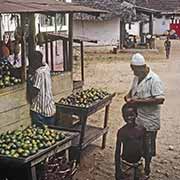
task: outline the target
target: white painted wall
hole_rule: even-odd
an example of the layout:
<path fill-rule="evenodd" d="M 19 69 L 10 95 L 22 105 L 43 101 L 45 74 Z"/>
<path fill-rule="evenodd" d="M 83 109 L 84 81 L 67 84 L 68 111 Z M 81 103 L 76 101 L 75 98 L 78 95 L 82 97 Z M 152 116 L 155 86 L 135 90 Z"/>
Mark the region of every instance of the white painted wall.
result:
<path fill-rule="evenodd" d="M 171 20 L 166 18 L 165 17 L 164 15 L 162 18 L 154 18 L 153 23 L 153 30 L 154 34 L 158 35 L 162 35 L 165 31 L 169 30 Z M 128 23 L 126 26 L 126 30 L 127 30 L 129 34 L 139 35 L 139 22 L 135 22 L 137 23 L 133 23 L 131 26 L 131 29 L 127 28 L 129 27 Z M 145 23 L 147 24 L 144 24 L 143 31 L 144 33 L 148 33 L 149 31 L 149 23 Z"/>
<path fill-rule="evenodd" d="M 126 25 L 126 29 L 129 34 L 136 35 L 138 36 L 139 34 L 139 22 L 134 22 L 136 23 L 131 24 L 131 29 L 129 29 L 129 25 L 127 23 Z"/>
<path fill-rule="evenodd" d="M 118 17 L 108 21 L 77 21 L 79 20 L 74 21 L 74 35 L 77 36 L 84 36 L 89 38 L 92 39 L 99 40 L 98 45 L 111 45 L 116 44 L 119 39 L 120 20 Z"/>
<path fill-rule="evenodd" d="M 164 15 L 163 17 L 159 19 L 155 18 L 155 22 L 154 29 L 155 34 L 159 34 L 157 35 L 162 34 L 166 31 L 169 30 L 170 26 L 171 19 L 170 21 L 170 19 L 166 19 Z"/>

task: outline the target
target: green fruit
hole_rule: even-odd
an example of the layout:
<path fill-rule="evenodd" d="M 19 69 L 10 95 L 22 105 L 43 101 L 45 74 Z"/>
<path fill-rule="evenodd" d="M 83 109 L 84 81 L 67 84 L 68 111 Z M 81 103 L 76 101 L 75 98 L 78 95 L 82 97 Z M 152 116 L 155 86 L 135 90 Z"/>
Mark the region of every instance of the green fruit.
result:
<path fill-rule="evenodd" d="M 17 84 L 18 83 L 18 79 L 14 79 L 14 83 Z"/>
<path fill-rule="evenodd" d="M 12 156 L 12 157 L 17 158 L 20 156 L 18 153 L 14 153 Z"/>

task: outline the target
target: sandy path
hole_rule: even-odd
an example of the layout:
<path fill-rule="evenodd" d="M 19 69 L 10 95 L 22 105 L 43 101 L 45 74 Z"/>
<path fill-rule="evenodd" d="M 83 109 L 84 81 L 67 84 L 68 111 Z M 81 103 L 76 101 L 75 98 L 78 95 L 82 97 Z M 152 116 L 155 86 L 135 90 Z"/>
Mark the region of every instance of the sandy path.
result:
<path fill-rule="evenodd" d="M 98 141 L 87 149 L 84 153 L 79 171 L 76 178 L 79 180 L 114 180 L 114 152 L 117 129 L 124 124 L 123 123 L 120 112 L 120 108 L 123 103 L 123 98 L 122 98 L 128 89 L 132 78 L 132 73 L 129 67 L 129 63 L 124 61 L 98 62 L 95 60 L 86 64 L 86 77 L 85 88 L 92 87 L 99 87 L 104 88 L 111 92 L 116 92 L 117 94 L 113 101 L 110 111 L 109 125 L 110 129 L 107 140 L 107 145 L 105 150 L 100 150 L 100 141 Z M 179 111 L 180 104 L 180 100 L 179 96 L 180 92 L 180 42 L 174 41 L 172 44 L 172 49 L 171 58 L 168 60 L 162 60 L 159 62 L 149 62 L 149 64 L 156 73 L 159 74 L 165 85 L 166 97 L 166 101 L 162 108 L 161 129 L 158 134 L 157 149 L 157 157 L 153 159 L 151 180 L 180 180 L 180 109 Z M 103 112 L 101 112 L 92 116 L 88 122 L 95 124 L 102 125 Z M 169 150 L 169 146 L 173 146 L 173 150 Z"/>

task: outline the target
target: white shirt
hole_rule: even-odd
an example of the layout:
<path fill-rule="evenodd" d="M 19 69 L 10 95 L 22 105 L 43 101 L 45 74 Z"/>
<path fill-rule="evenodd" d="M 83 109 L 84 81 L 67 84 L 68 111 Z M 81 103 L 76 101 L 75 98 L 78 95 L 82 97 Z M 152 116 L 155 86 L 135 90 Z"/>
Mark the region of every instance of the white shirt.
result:
<path fill-rule="evenodd" d="M 55 106 L 52 93 L 51 77 L 50 72 L 49 66 L 46 63 L 46 65 L 41 67 L 37 69 L 33 77 L 33 87 L 37 88 L 39 90 L 38 94 L 32 101 L 31 110 L 39 113 L 46 117 L 50 117 L 54 115 L 55 113 Z"/>
<path fill-rule="evenodd" d="M 150 71 L 146 77 L 138 84 L 138 78 L 136 75 L 134 78 L 131 90 L 131 95 L 132 97 L 141 98 L 158 97 L 163 96 L 164 98 L 164 90 L 162 82 L 157 74 L 156 74 L 150 70 Z M 160 105 L 145 105 L 141 106 L 138 106 L 137 112 L 138 110 L 138 115 L 136 121 L 137 124 L 145 127 L 147 131 L 155 131 L 159 129 L 160 129 Z"/>

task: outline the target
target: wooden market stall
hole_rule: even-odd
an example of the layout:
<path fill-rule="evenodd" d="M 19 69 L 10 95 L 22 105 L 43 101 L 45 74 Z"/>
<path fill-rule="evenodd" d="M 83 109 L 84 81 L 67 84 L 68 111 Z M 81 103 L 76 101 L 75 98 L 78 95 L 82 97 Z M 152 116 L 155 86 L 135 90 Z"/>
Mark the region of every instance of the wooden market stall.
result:
<path fill-rule="evenodd" d="M 29 113 L 29 105 L 26 100 L 26 80 L 27 68 L 26 63 L 27 54 L 31 55 L 31 51 L 35 48 L 36 44 L 35 39 L 35 35 L 34 14 L 37 13 L 47 14 L 58 13 L 65 13 L 69 14 L 69 29 L 68 38 L 69 42 L 66 48 L 68 53 L 67 58 L 65 62 L 65 67 L 64 72 L 52 77 L 53 95 L 54 93 L 55 100 L 59 100 L 60 97 L 65 96 L 71 93 L 73 89 L 72 69 L 73 53 L 73 17 L 73 13 L 81 12 L 82 13 L 92 13 L 96 14 L 104 11 L 94 9 L 68 3 L 62 3 L 62 2 L 43 0 L 45 1 L 36 2 L 32 0 L 26 1 L 16 0 L 11 0 L 9 1 L 2 1 L 0 8 L 0 13 L 20 14 L 21 20 L 21 28 L 22 32 L 21 41 L 21 57 L 22 61 L 21 74 L 21 79 L 22 83 L 18 85 L 1 89 L 0 90 L 0 121 L 1 119 L 0 128 L 0 132 L 4 132 L 8 130 L 13 130 L 21 126 L 25 127 L 31 123 Z M 25 48 L 27 44 L 29 48 Z M 26 38 L 28 33 L 28 39 Z"/>
<path fill-rule="evenodd" d="M 19 84 L 15 85 L 14 84 L 8 85 L 10 87 L 4 87 L 0 89 L 0 133 L 4 133 L 8 131 L 13 131 L 19 129 L 24 129 L 30 125 L 31 125 L 30 110 L 29 104 L 26 99 L 26 90 L 27 68 L 28 70 L 27 62 L 27 58 L 31 56 L 31 52 L 36 49 L 37 41 L 36 43 L 35 24 L 35 13 L 46 14 L 65 13 L 69 15 L 69 27 L 68 34 L 66 37 L 66 46 L 63 46 L 63 51 L 66 52 L 64 57 L 64 71 L 53 75 L 52 78 L 53 93 L 56 103 L 62 96 L 66 96 L 71 93 L 72 93 L 73 89 L 72 69 L 73 67 L 73 40 L 81 44 L 82 53 L 83 55 L 83 40 L 73 38 L 73 13 L 90 13 L 96 15 L 105 11 L 98 10 L 69 3 L 65 3 L 57 1 L 43 0 L 39 1 L 31 0 L 24 1 L 20 0 L 2 0 L 0 8 L 0 13 L 17 14 L 20 18 L 20 39 L 19 43 L 21 48 L 21 58 L 22 64 L 20 70 L 20 79 Z M 71 145 L 74 134 L 72 136 L 71 132 L 70 135 L 66 135 L 64 140 L 58 143 L 55 143 L 53 146 L 27 158 L 9 158 L 0 155 L 1 162 L 8 159 L 9 164 L 15 162 L 13 161 L 27 164 L 31 169 L 30 175 L 28 177 L 29 180 L 36 180 L 36 165 L 57 152 L 60 152 L 69 148 Z M 48 52 L 47 43 L 50 43 L 50 57 L 53 58 L 53 46 L 52 42 L 48 42 L 46 41 L 44 45 L 46 50 L 45 54 L 46 62 L 50 63 L 52 70 L 53 68 L 53 59 L 48 59 Z M 83 76 L 83 68 L 82 70 L 82 74 Z M 82 81 L 84 77 L 82 76 Z M 83 58 L 82 61 L 83 64 Z"/>
<path fill-rule="evenodd" d="M 84 84 L 84 43 L 86 42 L 93 43 L 97 43 L 97 40 L 93 40 L 85 37 L 80 36 L 76 36 L 74 37 L 73 38 L 73 42 L 79 44 L 80 46 L 80 64 L 81 72 L 81 76 L 79 80 L 74 80 L 73 78 L 73 87 L 74 91 L 76 89 L 82 89 L 82 88 Z M 69 42 L 68 35 L 61 33 L 48 33 L 48 38 L 53 40 L 55 41 L 59 40 L 63 40 L 63 46 L 67 46 L 68 42 Z M 67 58 L 67 48 L 64 48 L 64 53 L 63 51 L 64 57 L 65 58 Z M 48 59 L 45 60 L 48 61 Z M 64 66 L 66 66 L 65 63 Z M 52 66 L 54 66 L 53 64 Z"/>

